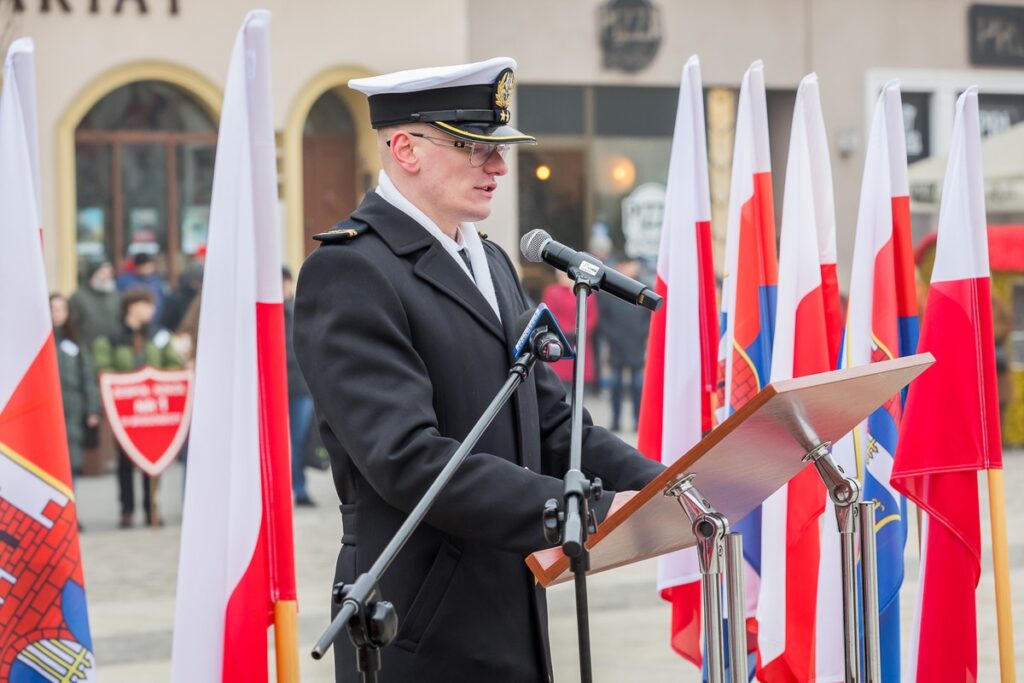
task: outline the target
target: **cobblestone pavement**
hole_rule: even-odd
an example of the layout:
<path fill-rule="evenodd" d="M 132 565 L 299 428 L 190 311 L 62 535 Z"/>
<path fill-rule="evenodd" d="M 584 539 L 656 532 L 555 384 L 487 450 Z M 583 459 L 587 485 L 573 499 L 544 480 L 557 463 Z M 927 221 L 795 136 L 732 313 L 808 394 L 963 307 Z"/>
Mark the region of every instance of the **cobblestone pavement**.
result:
<path fill-rule="evenodd" d="M 104 683 L 168 681 L 180 530 L 182 472 L 176 464 L 162 478 L 158 498 L 168 526 L 158 529 L 117 530 L 116 478 L 112 475 L 80 479 L 77 486 L 80 514 L 87 531 L 81 536 L 91 627 L 100 674 Z M 590 621 L 595 680 L 601 682 L 637 681 L 687 683 L 700 681 L 699 672 L 668 648 L 669 609 L 655 592 L 656 561 L 649 561 L 589 578 Z M 295 510 L 295 543 L 299 604 L 299 646 L 303 682 L 334 681 L 331 660 L 313 661 L 307 653 L 329 621 L 329 590 L 342 527 L 329 473 L 309 472 L 309 487 L 319 506 Z M 1018 669 L 1024 672 L 1024 495 L 1024 451 L 1006 453 L 1007 506 Z M 564 682 L 579 680 L 574 599 L 571 583 L 550 589 L 551 634 L 556 680 Z M 986 489 L 983 482 L 983 571 L 978 591 L 980 668 L 979 681 L 999 680 Z M 916 535 L 908 544 L 907 579 L 902 595 L 904 634 L 909 631 L 918 572 Z M 605 422 L 609 407 L 601 400 L 587 399 L 598 423 Z"/>

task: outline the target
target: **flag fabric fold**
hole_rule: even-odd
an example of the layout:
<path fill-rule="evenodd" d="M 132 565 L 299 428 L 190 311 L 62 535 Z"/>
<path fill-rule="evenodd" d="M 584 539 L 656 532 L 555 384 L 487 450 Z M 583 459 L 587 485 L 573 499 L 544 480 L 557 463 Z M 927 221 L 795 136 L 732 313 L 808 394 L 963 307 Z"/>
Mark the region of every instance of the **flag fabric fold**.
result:
<path fill-rule="evenodd" d="M 977 626 L 975 592 L 981 573 L 981 537 L 977 470 L 1002 467 L 1002 461 L 994 353 L 988 251 L 981 160 L 977 87 L 971 86 L 958 99 L 939 216 L 935 261 L 922 325 L 919 350 L 933 353 L 936 364 L 915 381 L 908 393 L 891 479 L 893 486 L 918 505 L 922 512 L 921 567 L 914 625 L 910 635 L 903 680 L 914 683 L 941 680 L 977 681 Z"/>
<path fill-rule="evenodd" d="M 666 298 L 663 307 L 652 316 L 638 434 L 638 447 L 645 455 L 669 465 L 700 440 L 703 431 L 711 426 L 710 398 L 715 384 L 714 344 L 718 336 L 710 234 L 710 207 L 703 99 L 699 61 L 695 55 L 688 60 L 683 70 L 671 155 L 657 269 L 656 291 Z M 695 664 L 701 665 L 700 575 L 695 551 L 691 548 L 659 559 L 658 586 L 663 598 L 672 603 L 672 649 Z"/>
<path fill-rule="evenodd" d="M 86 605 L 75 500 L 41 242 L 41 222 L 33 42 L 26 37 L 13 42 L 5 59 L 0 104 L 0 317 L 5 322 L 0 339 L 0 681 L 73 680 L 85 683 L 97 679 Z"/>
<path fill-rule="evenodd" d="M 295 599 L 280 243 L 277 216 L 276 165 L 269 76 L 269 12 L 253 11 L 248 14 L 236 38 L 229 69 L 218 140 L 198 341 L 195 382 L 172 655 L 172 681 L 216 680 L 231 681 L 267 680 L 267 632 L 276 602 Z"/>
<path fill-rule="evenodd" d="M 766 97 L 762 61 L 754 61 L 742 78 L 738 101 L 726 237 L 726 253 L 722 285 L 721 333 L 718 354 L 718 391 L 716 395 L 717 418 L 720 422 L 739 409 L 768 383 L 774 333 L 778 272 Z M 743 535 L 745 600 L 748 618 L 748 644 L 756 649 L 754 616 L 757 610 L 761 556 L 761 511 L 760 506 L 741 520 L 732 520 L 732 528 Z"/>
<path fill-rule="evenodd" d="M 841 331 L 836 277 L 835 218 L 830 161 L 816 75 L 805 76 L 798 89 L 794 112 L 785 185 L 779 263 L 778 305 L 770 377 L 774 381 L 827 371 L 835 367 Z M 769 681 L 808 681 L 811 675 L 816 612 L 817 572 L 820 554 L 819 517 L 824 509 L 825 489 L 813 468 L 806 468 L 762 505 L 762 548 L 785 548 L 785 552 L 763 553 L 761 560 L 761 588 L 758 605 L 759 679 Z"/>
<path fill-rule="evenodd" d="M 916 313 L 908 303 L 916 301 L 909 227 L 909 194 L 901 98 L 898 80 L 888 82 L 877 99 L 868 141 L 855 240 L 847 321 L 840 367 L 853 367 L 902 356 L 910 340 L 901 338 L 911 333 L 916 343 Z M 902 413 L 902 397 L 898 393 L 834 446 L 833 455 L 846 472 L 855 473 L 862 486 L 864 499 L 877 502 L 873 523 L 876 527 L 882 668 L 883 681 L 900 680 L 900 641 L 899 592 L 903 579 L 903 556 L 907 532 L 905 500 L 889 483 Z M 820 566 L 815 681 L 844 681 L 840 544 L 832 503 L 828 500 L 822 527 L 822 558 Z"/>

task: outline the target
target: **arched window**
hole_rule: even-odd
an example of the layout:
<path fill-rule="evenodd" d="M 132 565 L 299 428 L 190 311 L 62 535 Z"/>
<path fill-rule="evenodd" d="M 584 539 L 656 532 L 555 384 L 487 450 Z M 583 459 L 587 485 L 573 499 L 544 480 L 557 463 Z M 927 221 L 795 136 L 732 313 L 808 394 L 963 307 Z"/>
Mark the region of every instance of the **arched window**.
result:
<path fill-rule="evenodd" d="M 108 258 L 120 269 L 122 262 L 143 251 L 154 255 L 162 273 L 174 284 L 178 274 L 195 258 L 197 250 L 206 242 L 218 126 L 209 112 L 185 90 L 162 80 L 136 81 L 111 91 L 96 103 L 82 119 L 75 131 L 77 246 L 80 273 L 86 272 L 85 261 Z"/>
<path fill-rule="evenodd" d="M 310 238 L 348 216 L 356 207 L 356 142 L 354 121 L 347 105 L 334 90 L 328 90 L 317 99 L 310 111 L 303 126 L 304 242 L 307 254 L 317 244 Z"/>

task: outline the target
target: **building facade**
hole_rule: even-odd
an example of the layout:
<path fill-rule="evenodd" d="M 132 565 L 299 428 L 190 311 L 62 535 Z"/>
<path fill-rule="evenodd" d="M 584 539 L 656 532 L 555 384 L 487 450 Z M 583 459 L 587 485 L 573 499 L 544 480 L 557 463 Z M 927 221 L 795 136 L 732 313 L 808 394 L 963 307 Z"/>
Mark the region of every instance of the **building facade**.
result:
<path fill-rule="evenodd" d="M 904 80 L 909 152 L 915 161 L 944 155 L 956 93 L 971 82 L 981 85 L 983 112 L 993 134 L 1024 118 L 1024 73 L 1012 58 L 1024 46 L 1012 8 L 978 18 L 977 5 L 961 0 L 868 0 L 844 4 L 826 0 L 733 0 L 717 3 L 675 0 L 523 0 L 513 5 L 492 0 L 403 1 L 269 0 L 262 3 L 234 0 L 0 0 L 0 48 L 22 35 L 35 39 L 41 159 L 47 268 L 54 289 L 73 291 L 87 260 L 103 257 L 119 262 L 142 250 L 157 254 L 162 270 L 173 281 L 205 244 L 219 111 L 232 42 L 245 13 L 256 5 L 271 10 L 273 115 L 277 131 L 280 211 L 286 262 L 297 268 L 312 246 L 309 236 L 345 216 L 377 181 L 376 146 L 364 97 L 345 87 L 348 79 L 418 66 L 459 63 L 505 54 L 519 60 L 516 119 L 522 129 L 537 134 L 540 145 L 519 149 L 483 229 L 515 255 L 520 233 L 541 226 L 566 243 L 584 248 L 595 234 L 607 234 L 614 247 L 647 256 L 656 237 L 659 188 L 663 192 L 682 65 L 691 54 L 700 54 L 705 89 L 715 227 L 720 246 L 727 204 L 736 90 L 745 69 L 757 58 L 765 62 L 777 211 L 780 207 L 795 87 L 806 73 L 818 72 L 831 149 L 837 208 L 840 278 L 845 284 L 852 247 L 867 130 L 875 96 L 888 77 Z M 924 171 L 915 191 L 918 238 L 932 226 L 936 193 Z"/>

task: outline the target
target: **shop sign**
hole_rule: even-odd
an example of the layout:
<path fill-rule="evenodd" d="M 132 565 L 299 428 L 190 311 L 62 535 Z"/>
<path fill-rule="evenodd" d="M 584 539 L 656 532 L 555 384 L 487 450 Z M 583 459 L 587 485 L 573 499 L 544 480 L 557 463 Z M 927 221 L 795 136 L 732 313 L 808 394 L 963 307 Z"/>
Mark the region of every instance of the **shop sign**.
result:
<path fill-rule="evenodd" d="M 648 0 L 610 0 L 598 8 L 599 39 L 603 57 L 604 68 L 621 70 L 630 73 L 637 72 L 647 67 L 657 54 L 662 38 L 662 28 L 661 11 Z"/>
<path fill-rule="evenodd" d="M 902 97 L 902 110 L 904 123 L 906 151 L 908 163 L 913 163 L 930 156 L 930 94 L 924 93 L 903 92 Z"/>
<path fill-rule="evenodd" d="M 151 6 L 155 9 L 159 7 L 167 7 L 167 15 L 179 15 L 179 0 L 26 0 L 13 0 L 13 12 L 18 13 L 23 13 L 35 10 L 40 14 L 48 14 L 52 10 L 64 14 L 72 14 L 76 9 L 85 11 L 91 14 L 100 14 L 106 12 L 116 15 L 121 15 L 127 5 L 129 9 L 134 9 L 137 14 L 144 15 L 148 14 Z"/>
<path fill-rule="evenodd" d="M 100 391 L 104 409 L 117 442 L 137 466 L 151 476 L 157 476 L 172 463 L 180 451 L 188 432 L 191 410 L 193 376 L 190 370 L 166 371 L 147 366 L 138 371 L 130 373 L 103 373 L 100 377 Z"/>
<path fill-rule="evenodd" d="M 979 94 L 978 98 L 979 112 L 979 124 L 982 137 L 999 134 L 1024 121 L 1024 95 L 1012 94 Z"/>
<path fill-rule="evenodd" d="M 658 254 L 666 193 L 665 185 L 653 182 L 640 185 L 622 200 L 622 229 L 625 240 L 625 254 L 631 258 L 646 259 L 655 259 Z"/>
<path fill-rule="evenodd" d="M 997 5 L 976 4 L 969 7 L 968 24 L 970 60 L 973 65 L 1024 66 L 1024 7 Z"/>

